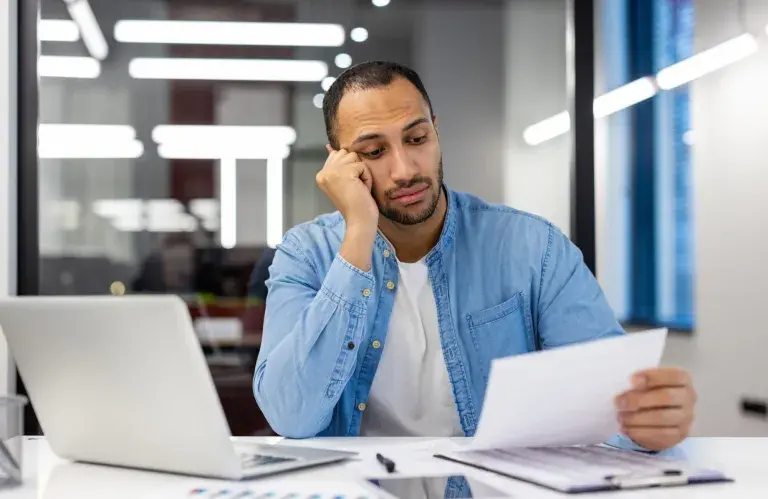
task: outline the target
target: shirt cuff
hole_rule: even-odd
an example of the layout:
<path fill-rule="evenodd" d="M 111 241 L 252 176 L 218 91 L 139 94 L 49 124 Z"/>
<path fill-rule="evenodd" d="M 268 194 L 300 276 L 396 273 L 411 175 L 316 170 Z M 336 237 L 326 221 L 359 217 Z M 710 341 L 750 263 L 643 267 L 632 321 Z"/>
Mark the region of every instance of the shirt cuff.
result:
<path fill-rule="evenodd" d="M 645 448 L 639 445 L 625 435 L 619 433 L 615 435 L 604 443 L 607 445 L 624 450 L 629 450 L 646 453 L 655 453 L 657 452 Z"/>
<path fill-rule="evenodd" d="M 351 264 L 337 254 L 324 280 L 321 292 L 328 298 L 335 303 L 343 306 L 351 311 L 365 312 L 367 308 L 367 302 L 372 294 L 375 281 L 372 272 L 364 272 Z"/>

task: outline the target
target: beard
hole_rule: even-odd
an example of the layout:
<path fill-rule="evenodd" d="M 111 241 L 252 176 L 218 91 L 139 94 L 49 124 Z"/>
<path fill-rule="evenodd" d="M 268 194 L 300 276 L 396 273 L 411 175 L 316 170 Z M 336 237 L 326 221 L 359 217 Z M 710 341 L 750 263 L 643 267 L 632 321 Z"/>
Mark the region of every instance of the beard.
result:
<path fill-rule="evenodd" d="M 391 199 L 394 194 L 400 189 L 409 188 L 420 184 L 424 184 L 428 185 L 431 192 L 431 196 L 426 207 L 419 212 L 413 213 L 406 211 L 393 208 L 381 203 L 377 203 L 380 214 L 391 221 L 403 225 L 414 225 L 422 223 L 429 219 L 434 213 L 438 205 L 443 183 L 443 162 L 441 156 L 437 169 L 436 182 L 432 179 L 428 177 L 417 176 L 408 181 L 400 182 L 395 188 L 388 190 L 385 194 L 385 199 Z"/>

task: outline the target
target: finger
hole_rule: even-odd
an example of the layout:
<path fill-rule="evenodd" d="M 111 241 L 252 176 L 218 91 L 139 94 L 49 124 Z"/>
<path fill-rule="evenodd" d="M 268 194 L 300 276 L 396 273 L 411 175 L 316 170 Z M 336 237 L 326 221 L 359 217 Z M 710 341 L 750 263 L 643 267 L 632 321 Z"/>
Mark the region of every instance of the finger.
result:
<path fill-rule="evenodd" d="M 661 388 L 648 391 L 631 391 L 624 394 L 617 398 L 616 402 L 616 406 L 619 411 L 626 412 L 631 412 L 646 409 L 683 407 L 692 405 L 692 402 L 690 390 L 683 388 Z"/>
<path fill-rule="evenodd" d="M 689 425 L 692 421 L 691 411 L 681 408 L 665 408 L 661 409 L 656 409 L 644 410 L 633 412 L 619 412 L 618 419 L 622 427 L 672 427 L 685 426 Z"/>
<path fill-rule="evenodd" d="M 363 182 L 370 191 L 372 188 L 372 175 L 367 165 L 361 162 L 360 164 L 364 167 L 360 176 L 360 177 Z"/>
<path fill-rule="evenodd" d="M 636 389 L 644 389 L 661 387 L 684 386 L 688 386 L 692 385 L 691 376 L 684 370 L 673 367 L 660 368 L 644 370 L 634 374 L 632 378 L 632 386 Z"/>
<path fill-rule="evenodd" d="M 668 449 L 680 442 L 687 437 L 687 431 L 680 428 L 666 427 L 661 428 L 653 427 L 637 427 L 625 429 L 621 432 L 638 444 L 647 449 L 657 451 Z"/>

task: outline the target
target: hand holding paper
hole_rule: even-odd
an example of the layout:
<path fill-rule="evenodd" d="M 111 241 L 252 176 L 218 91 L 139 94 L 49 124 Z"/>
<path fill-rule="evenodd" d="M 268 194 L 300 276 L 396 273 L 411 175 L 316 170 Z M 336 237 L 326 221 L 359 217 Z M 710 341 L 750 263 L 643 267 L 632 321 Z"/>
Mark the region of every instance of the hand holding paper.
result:
<path fill-rule="evenodd" d="M 633 374 L 658 367 L 662 355 L 667 331 L 663 329 L 640 333 L 636 333 L 524 355 L 494 360 L 479 425 L 472 445 L 474 449 L 598 444 L 607 440 L 620 430 L 615 403 L 616 396 L 631 389 L 630 380 Z M 637 400 L 634 394 L 630 399 Z"/>
<path fill-rule="evenodd" d="M 616 405 L 622 432 L 644 448 L 652 450 L 664 450 L 677 444 L 687 437 L 693 420 L 693 410 L 696 399 L 696 394 L 690 377 L 687 372 L 674 368 L 661 368 L 643 371 L 634 375 L 632 379 L 632 389 L 616 398 Z"/>

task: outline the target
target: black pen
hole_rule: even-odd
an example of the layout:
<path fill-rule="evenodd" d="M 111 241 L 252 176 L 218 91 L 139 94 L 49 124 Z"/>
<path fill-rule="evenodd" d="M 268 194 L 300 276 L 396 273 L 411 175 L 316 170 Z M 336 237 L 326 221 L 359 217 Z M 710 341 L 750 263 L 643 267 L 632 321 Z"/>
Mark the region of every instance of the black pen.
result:
<path fill-rule="evenodd" d="M 388 473 L 393 473 L 395 470 L 395 466 L 396 468 L 395 462 L 389 459 L 378 453 L 376 455 L 377 460 L 385 467 Z"/>

